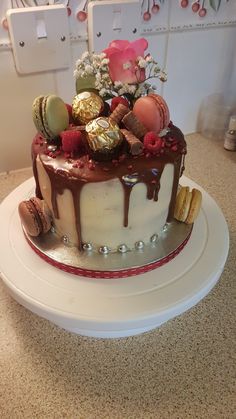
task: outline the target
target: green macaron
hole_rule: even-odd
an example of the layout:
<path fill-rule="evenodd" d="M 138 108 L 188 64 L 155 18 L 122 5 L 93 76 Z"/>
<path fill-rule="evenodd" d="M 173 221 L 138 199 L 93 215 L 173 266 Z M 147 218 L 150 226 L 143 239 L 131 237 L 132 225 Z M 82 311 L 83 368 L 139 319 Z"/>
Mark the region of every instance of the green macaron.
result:
<path fill-rule="evenodd" d="M 67 108 L 63 100 L 59 97 L 55 95 L 48 95 L 44 96 L 39 96 L 34 100 L 32 108 L 33 120 L 36 127 L 39 132 L 48 140 L 50 140 L 58 136 L 60 132 L 68 128 L 69 124 L 69 116 Z"/>

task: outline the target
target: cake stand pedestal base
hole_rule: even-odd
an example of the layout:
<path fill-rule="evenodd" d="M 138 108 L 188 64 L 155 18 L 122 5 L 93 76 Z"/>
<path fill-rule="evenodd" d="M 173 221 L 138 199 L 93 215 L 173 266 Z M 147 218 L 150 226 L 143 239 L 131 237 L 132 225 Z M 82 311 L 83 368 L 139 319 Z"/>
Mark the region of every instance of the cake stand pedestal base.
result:
<path fill-rule="evenodd" d="M 214 201 L 203 189 L 187 178 L 183 176 L 181 180 L 182 185 L 198 188 L 202 191 L 203 197 L 202 209 L 199 216 L 194 225 L 190 239 L 182 251 L 176 257 L 166 264 L 152 271 L 131 277 L 115 279 L 90 279 L 64 272 L 50 265 L 40 258 L 30 247 L 23 234 L 17 210 L 18 203 L 29 196 L 34 187 L 34 180 L 30 179 L 22 184 L 5 199 L 0 207 L 1 244 L 0 263 L 0 273 L 7 289 L 14 299 L 33 312 L 51 321 L 60 327 L 75 333 L 87 336 L 103 338 L 113 338 L 129 336 L 142 333 L 157 327 L 195 305 L 211 290 L 218 280 L 222 272 L 227 257 L 229 245 L 228 229 L 223 214 Z"/>

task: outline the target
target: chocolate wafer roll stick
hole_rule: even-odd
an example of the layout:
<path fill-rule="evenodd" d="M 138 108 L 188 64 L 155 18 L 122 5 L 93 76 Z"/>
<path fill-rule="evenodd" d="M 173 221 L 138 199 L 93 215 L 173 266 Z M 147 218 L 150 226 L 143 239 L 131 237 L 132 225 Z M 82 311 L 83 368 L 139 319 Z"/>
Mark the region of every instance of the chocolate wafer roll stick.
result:
<path fill-rule="evenodd" d="M 137 118 L 131 110 L 130 112 L 125 115 L 122 120 L 122 121 L 127 129 L 133 133 L 137 138 L 141 138 L 147 133 L 147 129 L 144 126 Z"/>
<path fill-rule="evenodd" d="M 135 156 L 141 154 L 144 146 L 143 147 L 143 143 L 131 132 L 125 129 L 122 129 L 121 131 L 124 136 L 126 140 L 129 145 L 131 154 Z"/>
<path fill-rule="evenodd" d="M 122 121 L 123 117 L 128 113 L 129 113 L 129 108 L 124 105 L 120 103 L 114 110 L 110 116 L 110 118 L 118 124 Z"/>
<path fill-rule="evenodd" d="M 71 126 L 67 129 L 69 130 L 78 131 L 85 131 L 85 127 L 87 126 L 83 125 L 80 125 L 78 126 Z"/>

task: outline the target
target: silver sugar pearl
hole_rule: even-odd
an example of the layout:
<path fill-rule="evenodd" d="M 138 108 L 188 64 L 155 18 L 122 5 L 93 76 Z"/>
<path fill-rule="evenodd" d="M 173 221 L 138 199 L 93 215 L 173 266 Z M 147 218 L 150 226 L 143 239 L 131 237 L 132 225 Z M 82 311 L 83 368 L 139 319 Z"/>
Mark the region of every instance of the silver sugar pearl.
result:
<path fill-rule="evenodd" d="M 48 145 L 47 149 L 48 149 L 49 152 L 55 152 L 57 150 L 57 146 L 55 145 Z"/>
<path fill-rule="evenodd" d="M 51 230 L 50 228 L 51 233 L 55 233 L 56 230 L 54 226 L 51 226 Z"/>
<path fill-rule="evenodd" d="M 164 137 L 163 136 L 167 135 L 167 133 L 171 130 L 168 128 L 164 128 L 159 134 L 160 137 Z"/>
<path fill-rule="evenodd" d="M 158 239 L 158 235 L 157 234 L 153 234 L 150 239 L 151 244 L 152 243 L 155 243 Z"/>
<path fill-rule="evenodd" d="M 62 240 L 64 244 L 68 244 L 69 243 L 69 239 L 65 234 L 62 238 Z"/>
<path fill-rule="evenodd" d="M 118 252 L 122 253 L 126 253 L 128 250 L 128 248 L 126 244 L 122 244 L 118 246 Z"/>
<path fill-rule="evenodd" d="M 166 223 L 163 228 L 163 232 L 167 231 L 168 227 L 168 224 Z"/>
<path fill-rule="evenodd" d="M 92 244 L 90 243 L 84 243 L 83 246 L 83 250 L 90 251 L 92 250 Z"/>
<path fill-rule="evenodd" d="M 137 241 L 135 244 L 135 248 L 139 250 L 143 248 L 144 246 L 144 242 L 142 241 Z"/>
<path fill-rule="evenodd" d="M 111 251 L 110 250 L 108 246 L 101 246 L 99 249 L 99 253 L 106 255 L 107 254 Z"/>

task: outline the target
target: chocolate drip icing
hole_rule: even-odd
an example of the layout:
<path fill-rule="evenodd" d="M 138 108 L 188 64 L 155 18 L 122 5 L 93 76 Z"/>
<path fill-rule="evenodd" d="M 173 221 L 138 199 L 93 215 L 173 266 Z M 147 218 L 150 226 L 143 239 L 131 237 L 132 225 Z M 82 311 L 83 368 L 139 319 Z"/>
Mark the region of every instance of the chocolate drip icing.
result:
<path fill-rule="evenodd" d="M 124 214 L 123 223 L 124 227 L 128 227 L 128 221 L 129 207 L 131 191 L 132 191 L 132 185 L 131 187 L 126 185 L 125 183 L 121 182 L 124 190 Z"/>
<path fill-rule="evenodd" d="M 36 141 L 33 145 L 33 167 L 36 184 L 37 196 L 42 196 L 39 185 L 36 163 L 36 156 L 39 154 L 41 162 L 49 177 L 51 185 L 51 200 L 55 219 L 59 218 L 59 214 L 57 202 L 57 196 L 63 193 L 67 189 L 71 192 L 73 199 L 75 218 L 79 247 L 80 251 L 82 248 L 80 201 L 81 193 L 82 189 L 85 184 L 111 180 L 116 178 L 119 179 L 123 187 L 124 195 L 124 210 L 123 223 L 124 227 L 128 227 L 129 223 L 129 214 L 130 198 L 133 187 L 139 183 L 145 183 L 147 190 L 147 199 L 157 201 L 160 188 L 161 177 L 165 167 L 169 163 L 174 165 L 174 178 L 172 188 L 171 198 L 168 211 L 167 221 L 171 221 L 173 217 L 176 196 L 181 167 L 182 154 L 181 150 L 186 146 L 183 135 L 180 130 L 173 126 L 171 132 L 171 136 L 177 138 L 180 147 L 178 152 L 172 152 L 169 150 L 164 154 L 158 157 L 154 156 L 150 156 L 146 158 L 142 155 L 134 157 L 127 154 L 117 165 L 110 161 L 104 162 L 96 162 L 92 169 L 88 155 L 84 155 L 79 157 L 80 165 L 75 167 L 73 163 L 75 160 L 66 160 L 64 156 L 59 156 L 53 160 L 44 154 L 42 149 L 37 146 Z"/>
<path fill-rule="evenodd" d="M 34 153 L 32 149 L 32 163 L 33 173 L 35 180 L 36 187 L 35 188 L 35 194 L 37 198 L 42 199 L 43 199 L 39 183 L 38 174 L 36 165 L 36 161 L 37 155 L 34 154 Z"/>
<path fill-rule="evenodd" d="M 82 250 L 81 224 L 80 215 L 80 196 L 82 188 L 85 183 L 74 177 L 68 177 L 67 171 L 61 170 L 54 170 L 51 166 L 44 165 L 50 180 L 51 186 L 51 199 L 53 211 L 55 218 L 58 219 L 60 218 L 58 209 L 57 198 L 58 195 L 62 195 L 65 189 L 70 190 L 73 198 L 74 211 L 75 215 L 75 221 L 78 239 L 78 244 L 79 250 Z"/>
<path fill-rule="evenodd" d="M 145 183 L 147 190 L 147 199 L 149 200 L 153 199 L 154 201 L 158 201 L 158 193 L 160 189 L 160 182 L 161 176 L 165 166 L 164 161 L 159 168 L 153 167 L 152 166 L 140 171 L 125 175 L 120 178 L 124 191 L 124 224 L 123 222 L 124 227 L 128 227 L 128 221 L 129 207 L 130 197 L 132 189 L 136 184 L 141 183 Z"/>

